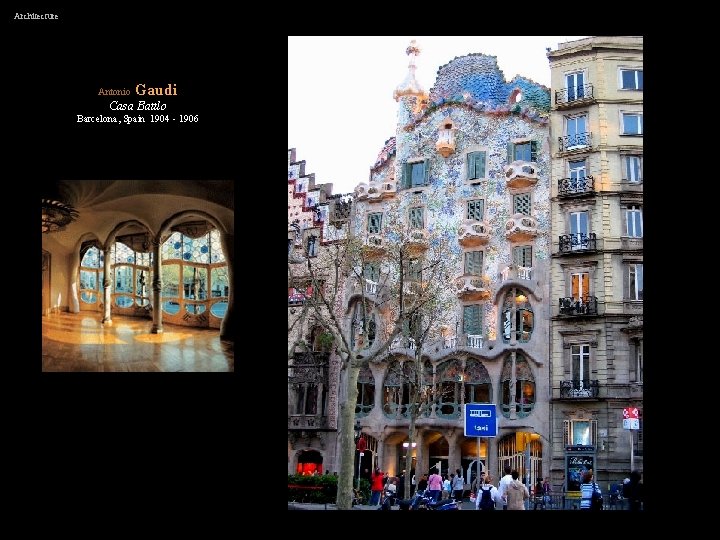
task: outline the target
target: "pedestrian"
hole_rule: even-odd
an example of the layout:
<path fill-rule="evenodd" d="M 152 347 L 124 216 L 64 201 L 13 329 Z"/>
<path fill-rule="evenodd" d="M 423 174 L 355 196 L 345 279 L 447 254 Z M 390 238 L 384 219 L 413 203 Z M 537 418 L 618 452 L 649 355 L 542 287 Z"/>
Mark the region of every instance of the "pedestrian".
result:
<path fill-rule="evenodd" d="M 641 479 L 641 473 L 636 470 L 631 472 L 629 482 L 623 486 L 623 495 L 628 501 L 628 510 L 633 511 L 638 511 L 642 510 L 644 497 L 643 488 L 643 483 Z"/>
<path fill-rule="evenodd" d="M 464 491 L 464 480 L 461 469 L 457 469 L 455 477 L 451 487 L 452 487 L 452 497 L 457 501 L 461 501 Z"/>
<path fill-rule="evenodd" d="M 497 488 L 492 483 L 492 478 L 488 475 L 483 477 L 483 484 L 480 485 L 476 493 L 475 508 L 478 510 L 495 510 L 497 505 L 504 502 Z M 487 491 L 489 491 L 489 499 L 491 503 L 483 504 L 483 494 Z"/>
<path fill-rule="evenodd" d="M 539 477 L 534 488 L 534 505 L 533 510 L 537 510 L 539 504 L 543 510 L 545 508 L 544 503 L 544 496 L 543 479 Z"/>
<path fill-rule="evenodd" d="M 378 466 L 374 472 L 371 476 L 371 493 L 370 506 L 379 506 L 382 492 L 384 487 L 383 484 L 383 474 L 380 468 Z"/>
<path fill-rule="evenodd" d="M 441 493 L 442 489 L 442 477 L 438 473 L 436 468 L 434 468 L 432 473 L 428 478 L 428 487 L 429 493 L 432 498 L 432 501 L 437 502 L 440 498 Z"/>
<path fill-rule="evenodd" d="M 551 495 L 552 490 L 550 482 L 550 477 L 546 476 L 543 483 L 543 499 L 545 508 L 552 507 L 552 500 Z"/>
<path fill-rule="evenodd" d="M 443 491 L 442 498 L 445 499 L 449 498 L 452 490 L 451 486 L 452 484 L 452 480 L 454 480 L 454 474 L 451 474 L 449 480 L 446 475 L 443 481 Z"/>
<path fill-rule="evenodd" d="M 417 486 L 417 490 L 419 493 L 423 493 L 427 490 L 428 484 L 428 480 L 427 475 L 423 474 L 418 482 Z"/>
<path fill-rule="evenodd" d="M 594 476 L 592 468 L 584 473 L 581 485 L 580 486 L 581 493 L 580 510 L 593 511 L 602 510 L 602 493 L 600 488 L 594 480 Z"/>
<path fill-rule="evenodd" d="M 398 479 L 397 486 L 397 495 L 399 499 L 404 499 L 405 497 L 405 470 L 403 470 Z"/>
<path fill-rule="evenodd" d="M 519 479 L 519 474 L 517 470 L 512 470 L 511 475 L 512 481 L 507 486 L 505 491 L 506 497 L 507 510 L 525 510 L 525 506 L 524 501 L 529 500 L 529 493 L 527 488 Z"/>
<path fill-rule="evenodd" d="M 500 480 L 498 488 L 500 495 L 504 501 L 503 506 L 503 510 L 507 510 L 507 497 L 506 488 L 513 480 L 511 473 L 511 469 L 510 465 L 505 465 L 503 471 L 504 469 L 504 476 Z"/>

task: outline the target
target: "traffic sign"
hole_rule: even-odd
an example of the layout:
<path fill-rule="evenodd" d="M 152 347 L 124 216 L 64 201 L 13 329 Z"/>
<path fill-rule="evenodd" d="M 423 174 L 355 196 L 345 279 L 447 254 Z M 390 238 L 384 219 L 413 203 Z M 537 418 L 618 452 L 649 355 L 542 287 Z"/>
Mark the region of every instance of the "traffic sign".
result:
<path fill-rule="evenodd" d="M 464 404 L 464 435 L 470 437 L 497 437 L 497 417 L 495 404 Z"/>
<path fill-rule="evenodd" d="M 638 408 L 634 407 L 628 408 L 623 408 L 623 428 L 633 430 L 639 430 L 639 413 Z"/>

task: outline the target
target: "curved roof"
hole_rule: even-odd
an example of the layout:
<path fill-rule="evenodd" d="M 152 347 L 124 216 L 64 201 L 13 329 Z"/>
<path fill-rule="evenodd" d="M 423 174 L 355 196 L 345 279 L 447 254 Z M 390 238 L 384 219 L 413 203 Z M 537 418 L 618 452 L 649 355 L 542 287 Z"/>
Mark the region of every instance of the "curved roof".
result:
<path fill-rule="evenodd" d="M 536 83 L 525 77 L 517 76 L 507 83 L 497 64 L 497 57 L 478 53 L 473 53 L 456 58 L 439 68 L 435 84 L 430 91 L 430 102 L 437 104 L 449 101 L 461 101 L 483 105 L 488 111 L 508 106 L 511 94 L 516 89 L 521 90 L 523 106 L 546 112 L 550 110 L 550 90 L 543 85 Z"/>

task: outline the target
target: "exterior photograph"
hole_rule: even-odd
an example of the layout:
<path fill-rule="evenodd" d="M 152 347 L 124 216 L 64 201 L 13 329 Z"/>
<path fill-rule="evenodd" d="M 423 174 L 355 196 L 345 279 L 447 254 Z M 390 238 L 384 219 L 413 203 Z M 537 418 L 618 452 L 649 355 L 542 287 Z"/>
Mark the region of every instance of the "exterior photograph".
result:
<path fill-rule="evenodd" d="M 42 368 L 43 372 L 82 371 L 187 372 L 234 371 L 234 301 L 233 270 L 234 206 L 232 181 L 110 180 L 86 181 L 61 180 L 44 187 L 42 203 Z"/>
<path fill-rule="evenodd" d="M 303 476 L 337 476 L 336 509 L 362 508 L 361 481 L 371 482 L 377 469 L 396 479 L 404 496 L 409 498 L 424 475 L 457 476 L 465 503 L 476 489 L 478 471 L 492 478 L 494 486 L 510 469 L 533 496 L 524 504 L 532 510 L 534 496 L 548 509 L 584 509 L 586 473 L 591 472 L 608 510 L 624 508 L 621 494 L 633 471 L 643 474 L 643 342 L 643 37 L 588 37 L 546 49 L 550 88 L 520 74 L 507 79 L 494 56 L 471 51 L 438 67 L 433 86 L 426 90 L 415 77 L 423 45 L 412 40 L 405 51 L 409 64 L 390 97 L 396 101 L 396 130 L 378 145 L 377 159 L 351 192 L 333 194 L 333 183 L 320 183 L 301 158 L 302 147 L 288 149 L 288 450 L 289 500 L 305 500 Z M 465 410 L 491 407 L 494 433 L 467 433 Z"/>

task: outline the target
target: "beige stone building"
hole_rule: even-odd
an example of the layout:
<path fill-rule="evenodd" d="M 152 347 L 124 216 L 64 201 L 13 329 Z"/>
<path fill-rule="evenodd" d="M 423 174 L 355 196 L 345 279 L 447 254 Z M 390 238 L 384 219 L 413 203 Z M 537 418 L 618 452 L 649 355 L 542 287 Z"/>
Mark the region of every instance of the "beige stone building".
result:
<path fill-rule="evenodd" d="M 552 477 L 555 484 L 561 483 L 568 492 L 577 492 L 582 468 L 592 468 L 604 491 L 630 474 L 631 466 L 642 471 L 643 331 L 643 37 L 593 37 L 565 43 L 547 53 L 552 77 L 551 147 L 552 159 L 552 224 L 551 291 L 552 311 L 551 334 L 551 381 Z M 640 430 L 623 428 L 623 410 L 638 408 Z"/>

